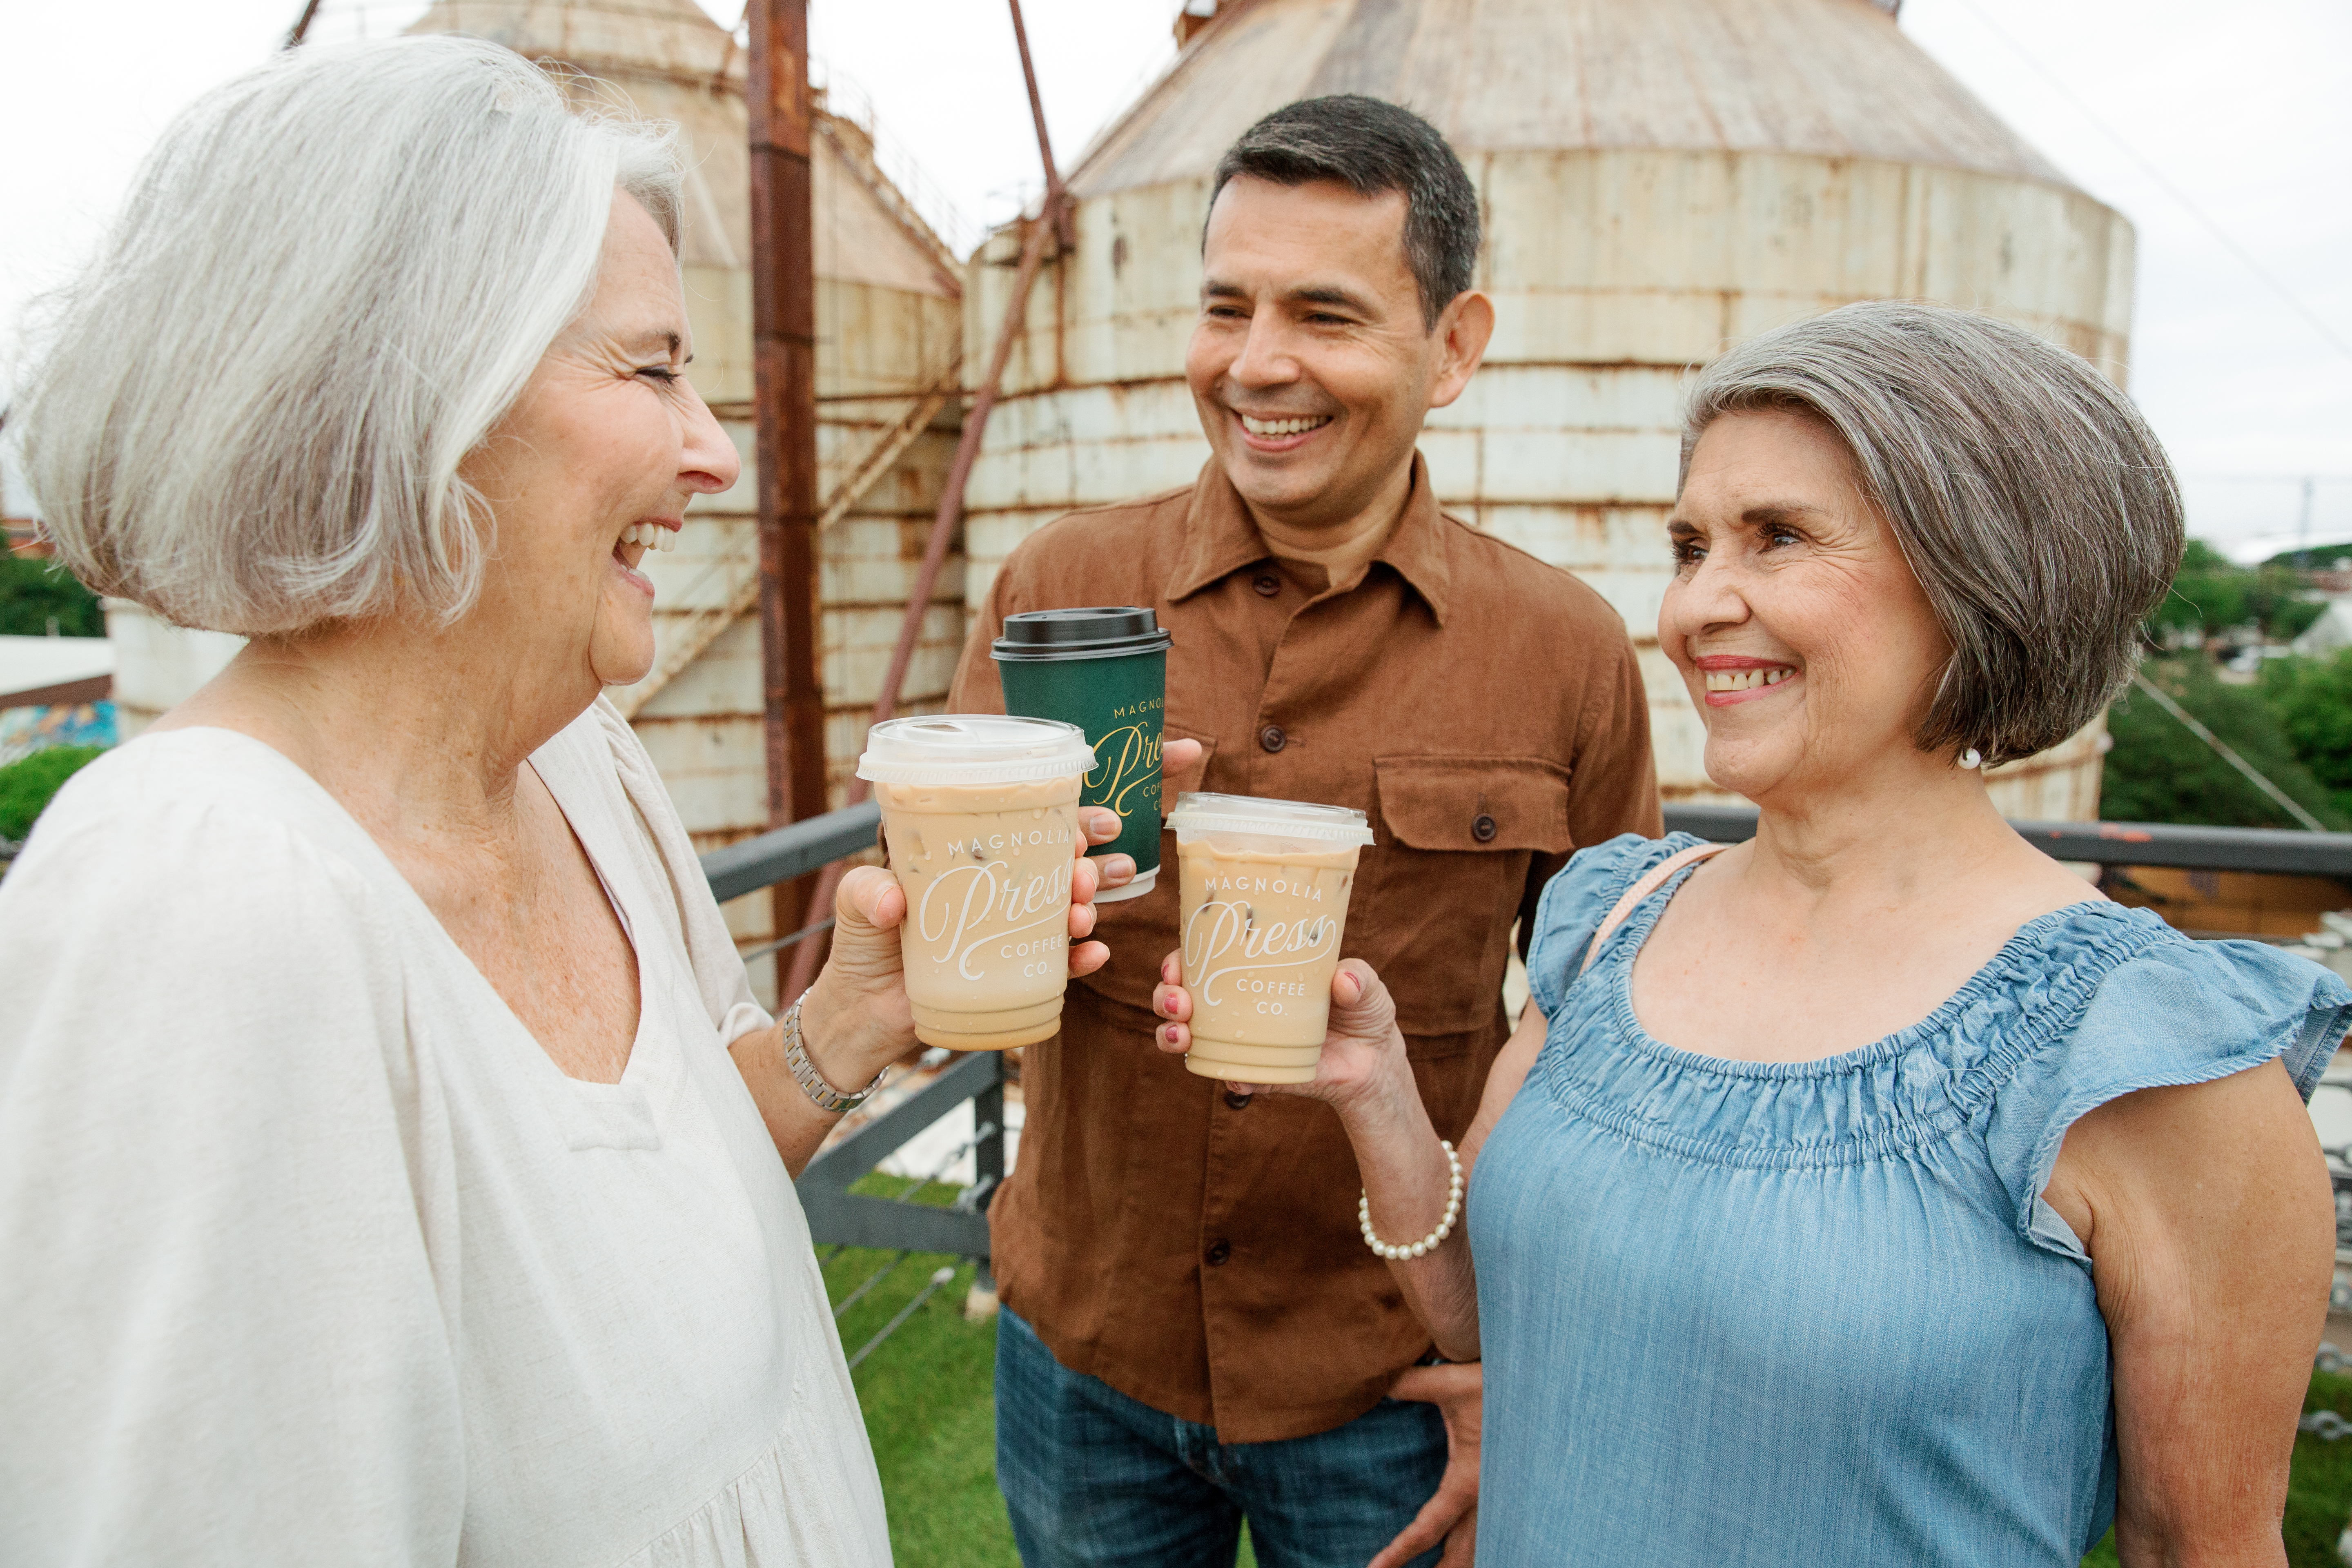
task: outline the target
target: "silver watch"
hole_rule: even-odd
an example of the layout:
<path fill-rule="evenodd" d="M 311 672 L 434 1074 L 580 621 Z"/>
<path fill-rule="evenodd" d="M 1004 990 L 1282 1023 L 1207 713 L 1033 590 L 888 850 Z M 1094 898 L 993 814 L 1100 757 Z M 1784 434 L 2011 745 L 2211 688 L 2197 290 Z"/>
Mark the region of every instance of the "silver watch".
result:
<path fill-rule="evenodd" d="M 848 1111 L 861 1105 L 880 1085 L 887 1071 L 887 1066 L 860 1090 L 846 1095 L 835 1089 L 815 1068 L 807 1052 L 801 1026 L 801 1012 L 805 992 L 789 1008 L 782 1020 L 787 1067 L 810 1101 L 821 1111 L 830 1114 Z"/>

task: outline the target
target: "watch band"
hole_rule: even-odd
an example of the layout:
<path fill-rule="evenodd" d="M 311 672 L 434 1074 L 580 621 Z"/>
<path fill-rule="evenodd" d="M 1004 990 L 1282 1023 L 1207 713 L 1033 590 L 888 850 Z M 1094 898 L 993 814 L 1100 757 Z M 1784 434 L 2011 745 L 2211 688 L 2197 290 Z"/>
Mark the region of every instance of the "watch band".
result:
<path fill-rule="evenodd" d="M 795 999 L 782 1021 L 787 1067 L 807 1098 L 820 1110 L 828 1114 L 845 1112 L 859 1106 L 879 1087 L 887 1070 L 887 1067 L 861 1089 L 845 1095 L 833 1087 L 816 1068 L 808 1055 L 801 1026 L 802 1004 L 806 994 Z"/>

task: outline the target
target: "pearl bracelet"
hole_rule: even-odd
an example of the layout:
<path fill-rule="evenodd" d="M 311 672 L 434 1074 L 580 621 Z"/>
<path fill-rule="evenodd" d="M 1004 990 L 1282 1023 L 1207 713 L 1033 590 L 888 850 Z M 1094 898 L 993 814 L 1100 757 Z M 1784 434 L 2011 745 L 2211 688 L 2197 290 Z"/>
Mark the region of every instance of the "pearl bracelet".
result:
<path fill-rule="evenodd" d="M 1441 1139 L 1440 1145 L 1448 1161 L 1450 1170 L 1449 1196 L 1443 1218 L 1429 1237 L 1412 1244 L 1391 1245 L 1380 1241 L 1370 1220 L 1368 1193 L 1360 1196 L 1359 1213 L 1360 1229 L 1367 1245 L 1378 1255 L 1390 1261 L 1418 1258 L 1437 1248 L 1450 1234 L 1458 1217 L 1465 1187 L 1462 1166 L 1452 1144 Z"/>

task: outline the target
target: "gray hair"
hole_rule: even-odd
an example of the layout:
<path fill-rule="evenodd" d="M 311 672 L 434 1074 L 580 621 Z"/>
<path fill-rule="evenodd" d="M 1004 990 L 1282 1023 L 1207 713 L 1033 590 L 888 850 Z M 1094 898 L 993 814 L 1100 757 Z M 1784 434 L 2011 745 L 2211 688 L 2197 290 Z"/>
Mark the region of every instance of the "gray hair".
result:
<path fill-rule="evenodd" d="M 615 186 L 638 199 L 677 247 L 681 182 L 673 131 L 571 111 L 553 80 L 506 47 L 440 35 L 292 50 L 202 97 L 172 124 L 147 160 L 99 253 L 79 278 L 47 300 L 40 359 L 11 422 L 39 514 L 68 565 L 89 584 L 190 626 L 260 636 L 398 610 L 455 618 L 475 600 L 489 547 L 487 505 L 458 470 L 516 399 L 547 350 L 592 298 Z"/>
<path fill-rule="evenodd" d="M 1481 218 L 1475 188 L 1450 144 L 1433 125 L 1408 109 L 1361 94 L 1337 94 L 1293 102 L 1259 119 L 1223 153 L 1215 168 L 1210 206 L 1233 177 L 1246 175 L 1289 187 L 1326 180 L 1345 184 L 1360 197 L 1402 193 L 1408 201 L 1402 239 L 1408 265 L 1415 279 L 1425 329 L 1433 329 L 1444 308 L 1472 286 L 1481 238 Z"/>
<path fill-rule="evenodd" d="M 1956 309 L 1884 300 L 1857 303 L 1768 332 L 1734 348 L 1701 373 L 1685 403 L 1678 495 L 1700 434 L 1722 414 L 1767 409 L 1802 411 L 1828 424 L 1848 447 L 1867 497 L 1884 514 L 1955 650 L 1913 740 L 1927 752 L 1978 748 L 1987 766 L 2044 751 L 2089 723 L 2126 683 L 2139 658 L 2142 621 L 2167 591 L 2184 551 L 2184 516 L 2177 479 L 2160 444 L 2129 399 L 2084 360 L 2006 321 Z"/>

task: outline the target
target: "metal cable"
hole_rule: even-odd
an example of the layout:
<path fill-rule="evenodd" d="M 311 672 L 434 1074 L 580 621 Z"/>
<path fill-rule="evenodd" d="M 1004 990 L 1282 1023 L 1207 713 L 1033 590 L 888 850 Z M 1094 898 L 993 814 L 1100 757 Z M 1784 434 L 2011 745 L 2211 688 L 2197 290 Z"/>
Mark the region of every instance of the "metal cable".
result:
<path fill-rule="evenodd" d="M 2092 109 L 1972 0 L 1959 2 L 1989 31 L 2115 144 L 2154 182 L 2332 347 L 2352 358 L 2352 345 L 2284 283 L 2259 262 L 2155 164 Z"/>
<path fill-rule="evenodd" d="M 832 1310 L 836 1322 L 885 1278 L 891 1273 L 911 1255 L 912 1248 L 901 1249 L 891 1260 L 869 1277 Z"/>
<path fill-rule="evenodd" d="M 953 1279 L 957 1271 L 956 1266 L 943 1266 L 934 1272 L 926 1285 L 870 1340 L 847 1363 L 848 1368 L 853 1371 L 936 1292 Z"/>
<path fill-rule="evenodd" d="M 998 1131 L 997 1124 L 991 1122 L 982 1125 L 972 1137 L 955 1148 L 934 1169 L 929 1176 L 913 1182 L 891 1201 L 896 1204 L 909 1204 L 929 1184 L 943 1184 L 946 1174 L 961 1158 Z"/>
<path fill-rule="evenodd" d="M 836 922 L 835 918 L 829 917 L 822 921 L 773 942 L 740 952 L 739 957 L 745 963 L 794 944 L 833 928 Z"/>
<path fill-rule="evenodd" d="M 895 1204 L 911 1204 L 929 1185 L 940 1183 L 948 1170 L 982 1142 L 997 1131 L 995 1122 L 983 1124 L 971 1138 L 950 1152 L 928 1177 L 909 1180 L 909 1184 L 891 1200 Z M 832 1309 L 836 1321 L 912 1255 L 912 1248 L 902 1249 Z M 914 1303 L 891 1321 L 890 1324 L 866 1348 L 870 1351 L 938 1286 L 937 1275 L 932 1286 L 918 1295 Z M 843 1250 L 837 1245 L 824 1261 Z"/>
<path fill-rule="evenodd" d="M 2154 699 L 2163 710 L 2310 832 L 2326 832 L 2326 825 L 2241 756 L 2141 671 L 2133 672 L 2132 686 Z"/>

